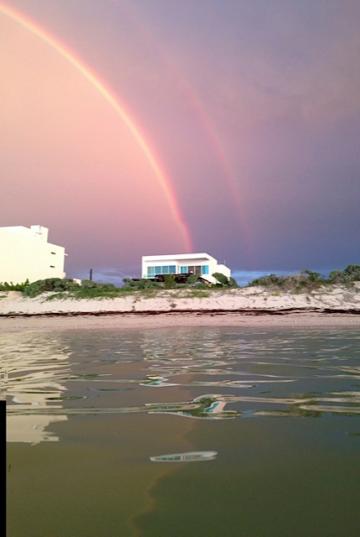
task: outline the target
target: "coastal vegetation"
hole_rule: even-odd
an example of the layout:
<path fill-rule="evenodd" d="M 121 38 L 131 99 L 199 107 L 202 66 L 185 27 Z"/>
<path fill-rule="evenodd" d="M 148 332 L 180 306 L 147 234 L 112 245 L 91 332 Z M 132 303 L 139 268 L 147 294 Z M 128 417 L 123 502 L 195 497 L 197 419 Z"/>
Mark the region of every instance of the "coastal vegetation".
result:
<path fill-rule="evenodd" d="M 26 297 L 33 298 L 45 293 L 47 294 L 47 300 L 61 299 L 66 298 L 84 299 L 99 298 L 114 298 L 129 295 L 138 295 L 144 297 L 148 297 L 155 296 L 159 291 L 170 290 L 188 291 L 188 296 L 199 298 L 209 296 L 209 290 L 212 288 L 219 289 L 237 287 L 236 281 L 221 274 L 213 274 L 218 283 L 212 285 L 204 282 L 194 275 L 190 275 L 185 283 L 178 283 L 173 275 L 165 275 L 164 281 L 156 281 L 148 279 L 136 279 L 124 278 L 122 286 L 117 286 L 111 283 L 103 283 L 90 280 L 84 280 L 80 283 L 71 279 L 50 278 L 36 281 L 31 283 L 28 281 L 16 284 L 6 282 L 0 285 L 0 291 L 17 291 L 22 293 Z"/>
<path fill-rule="evenodd" d="M 319 273 L 307 269 L 299 273 L 286 276 L 281 276 L 274 274 L 270 274 L 256 279 L 247 284 L 250 286 L 258 286 L 275 289 L 281 291 L 293 291 L 297 292 L 314 290 L 324 286 L 328 286 L 336 284 L 340 284 L 351 287 L 355 282 L 360 281 L 360 265 L 353 264 L 348 266 L 343 270 L 336 270 L 329 273 L 328 278 Z"/>
<path fill-rule="evenodd" d="M 46 300 L 71 298 L 78 299 L 105 298 L 113 298 L 130 295 L 146 298 L 155 297 L 158 293 L 169 291 L 179 297 L 198 298 L 209 297 L 212 292 L 231 290 L 238 286 L 235 280 L 218 273 L 212 274 L 217 283 L 211 284 L 194 275 L 190 275 L 185 283 L 178 283 L 173 275 L 165 275 L 163 282 L 149 279 L 136 279 L 124 278 L 122 286 L 117 286 L 111 283 L 103 283 L 90 280 L 84 280 L 80 283 L 71 279 L 50 278 L 36 281 L 31 283 L 27 281 L 15 284 L 7 282 L 0 284 L 0 292 L 15 291 L 20 292 L 26 297 L 33 298 L 46 293 Z M 258 278 L 250 282 L 247 287 L 263 287 L 275 293 L 292 292 L 296 293 L 307 292 L 336 285 L 343 285 L 350 288 L 356 282 L 360 281 L 360 265 L 353 264 L 348 266 L 343 270 L 334 270 L 326 277 L 317 272 L 305 270 L 297 274 L 282 276 L 271 274 Z"/>

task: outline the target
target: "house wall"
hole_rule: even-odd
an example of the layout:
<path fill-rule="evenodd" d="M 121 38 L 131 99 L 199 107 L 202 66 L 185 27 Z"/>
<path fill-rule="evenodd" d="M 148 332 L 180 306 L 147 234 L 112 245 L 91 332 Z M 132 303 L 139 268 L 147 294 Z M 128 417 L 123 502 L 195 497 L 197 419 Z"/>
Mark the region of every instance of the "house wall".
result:
<path fill-rule="evenodd" d="M 226 265 L 222 264 L 219 264 L 218 263 L 216 272 L 219 272 L 223 274 L 229 278 L 231 277 L 231 270 Z"/>
<path fill-rule="evenodd" d="M 28 228 L 21 226 L 7 227 L 0 228 L 0 282 L 5 282 L 22 283 L 27 279 L 31 282 L 41 279 L 56 277 L 57 278 L 64 278 L 65 274 L 64 270 L 65 250 L 62 246 L 55 245 L 47 242 L 48 229 L 41 226 L 32 226 Z"/>

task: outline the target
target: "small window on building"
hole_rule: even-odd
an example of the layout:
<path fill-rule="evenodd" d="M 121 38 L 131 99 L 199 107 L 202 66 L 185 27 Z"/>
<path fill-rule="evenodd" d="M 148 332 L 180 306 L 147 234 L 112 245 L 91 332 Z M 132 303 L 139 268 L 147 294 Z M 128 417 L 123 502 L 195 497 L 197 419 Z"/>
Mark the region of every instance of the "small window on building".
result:
<path fill-rule="evenodd" d="M 207 265 L 203 265 L 201 268 L 201 274 L 207 274 L 205 275 L 209 274 L 209 266 Z"/>
<path fill-rule="evenodd" d="M 181 266 L 180 269 L 180 273 L 184 274 L 188 273 L 188 266 Z"/>
<path fill-rule="evenodd" d="M 50 268 L 55 268 L 55 266 L 54 265 L 50 265 Z"/>
<path fill-rule="evenodd" d="M 153 275 L 151 276 L 157 275 L 176 274 L 176 265 L 164 265 L 162 266 L 148 267 L 148 276 Z"/>
<path fill-rule="evenodd" d="M 51 252 L 52 255 L 56 255 L 56 252 L 52 251 Z"/>

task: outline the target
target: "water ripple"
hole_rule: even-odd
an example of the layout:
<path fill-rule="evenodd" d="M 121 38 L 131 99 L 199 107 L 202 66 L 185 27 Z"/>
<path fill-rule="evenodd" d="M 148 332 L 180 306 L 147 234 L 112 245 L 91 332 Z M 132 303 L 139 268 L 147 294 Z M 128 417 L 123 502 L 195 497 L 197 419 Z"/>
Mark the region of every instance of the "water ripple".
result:
<path fill-rule="evenodd" d="M 2 391 L 5 385 L 8 404 L 8 437 L 10 441 L 38 442 L 59 440 L 60 424 L 75 415 L 128 414 L 134 413 L 166 415 L 203 420 L 219 420 L 239 418 L 276 417 L 318 417 L 324 414 L 354 416 L 360 414 L 360 396 L 359 335 L 351 331 L 282 331 L 240 330 L 221 328 L 181 328 L 166 330 L 119 332 L 82 331 L 60 332 L 55 335 L 30 333 L 2 335 L 0 341 L 2 369 L 1 373 Z"/>

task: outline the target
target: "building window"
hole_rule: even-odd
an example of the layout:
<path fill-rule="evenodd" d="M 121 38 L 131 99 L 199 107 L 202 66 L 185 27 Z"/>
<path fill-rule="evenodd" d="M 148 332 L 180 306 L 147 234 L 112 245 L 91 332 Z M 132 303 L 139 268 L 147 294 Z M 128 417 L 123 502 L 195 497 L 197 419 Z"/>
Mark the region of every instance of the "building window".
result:
<path fill-rule="evenodd" d="M 50 265 L 50 268 L 55 268 L 55 266 L 54 265 Z"/>
<path fill-rule="evenodd" d="M 180 268 L 180 272 L 181 274 L 185 274 L 188 273 L 188 266 L 181 266 Z"/>
<path fill-rule="evenodd" d="M 204 265 L 202 266 L 201 267 L 201 274 L 203 274 L 208 275 L 209 273 L 209 265 Z"/>
<path fill-rule="evenodd" d="M 166 265 L 162 266 L 159 266 L 147 267 L 147 276 L 150 277 L 157 275 L 175 274 L 176 272 L 176 266 L 174 265 Z"/>
<path fill-rule="evenodd" d="M 199 275 L 201 275 L 201 268 L 203 268 L 199 265 L 195 266 L 189 266 L 188 268 L 188 272 L 192 274 Z"/>
<path fill-rule="evenodd" d="M 56 255 L 56 252 L 52 251 L 51 252 L 52 255 Z"/>

